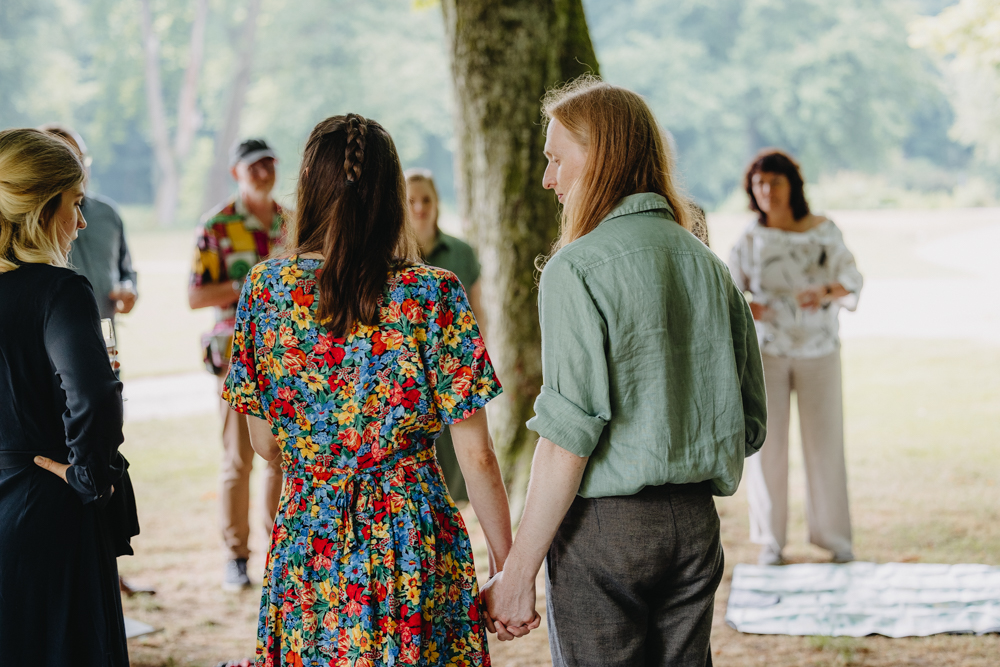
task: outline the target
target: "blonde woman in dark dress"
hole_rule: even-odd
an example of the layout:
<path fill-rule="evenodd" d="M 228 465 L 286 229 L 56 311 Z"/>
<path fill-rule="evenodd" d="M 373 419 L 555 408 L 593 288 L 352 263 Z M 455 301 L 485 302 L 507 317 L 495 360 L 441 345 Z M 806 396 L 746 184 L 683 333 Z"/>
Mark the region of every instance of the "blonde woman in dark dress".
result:
<path fill-rule="evenodd" d="M 65 266 L 71 242 L 87 224 L 79 211 L 84 195 L 85 168 L 69 147 L 60 140 L 35 130 L 19 129 L 0 132 L 0 665 L 127 667 L 128 659 L 115 559 L 119 529 L 112 511 L 123 495 L 125 462 L 116 451 L 123 440 L 121 390 L 110 364 L 101 332 L 96 300 L 89 282 Z M 111 501 L 116 483 L 120 494 Z"/>

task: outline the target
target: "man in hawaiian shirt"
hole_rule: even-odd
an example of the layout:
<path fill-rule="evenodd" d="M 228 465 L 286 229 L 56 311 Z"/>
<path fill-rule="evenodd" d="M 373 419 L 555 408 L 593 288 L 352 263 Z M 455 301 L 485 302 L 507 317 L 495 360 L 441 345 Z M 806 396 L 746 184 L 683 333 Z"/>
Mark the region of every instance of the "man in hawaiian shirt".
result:
<path fill-rule="evenodd" d="M 217 325 L 202 338 L 206 367 L 219 378 L 219 395 L 229 364 L 235 318 L 235 306 L 239 300 L 244 279 L 254 265 L 272 255 L 285 238 L 285 213 L 271 195 L 275 182 L 276 155 L 263 139 L 247 139 L 233 148 L 230 161 L 231 172 L 238 185 L 238 194 L 217 209 L 205 215 L 199 228 L 188 295 L 190 308 L 215 307 Z M 221 402 L 224 453 L 220 476 L 221 488 L 221 519 L 223 538 L 229 553 L 222 588 L 236 590 L 251 586 L 246 570 L 249 553 L 249 481 L 254 455 L 245 418 L 231 409 L 227 403 Z M 265 467 L 264 497 L 260 524 L 270 535 L 281 490 L 282 476 L 279 457 Z"/>

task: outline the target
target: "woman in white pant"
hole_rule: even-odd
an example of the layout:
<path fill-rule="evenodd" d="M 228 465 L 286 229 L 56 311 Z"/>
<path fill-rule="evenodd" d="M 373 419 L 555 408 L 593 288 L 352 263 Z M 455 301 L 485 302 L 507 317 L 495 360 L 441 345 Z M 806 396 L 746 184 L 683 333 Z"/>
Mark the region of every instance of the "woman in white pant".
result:
<path fill-rule="evenodd" d="M 752 296 L 751 306 L 761 348 L 767 395 L 767 437 L 759 455 L 746 459 L 752 542 L 762 545 L 759 564 L 780 565 L 786 540 L 790 395 L 796 391 L 807 482 L 807 514 L 810 542 L 831 551 L 835 562 L 851 562 L 853 554 L 843 441 L 843 418 L 838 314 L 841 308 L 855 310 L 863 279 L 834 222 L 810 212 L 799 167 L 791 156 L 773 148 L 759 153 L 745 172 L 745 185 L 751 207 L 760 216 L 743 233 L 732 250 L 729 265 L 737 285 Z"/>

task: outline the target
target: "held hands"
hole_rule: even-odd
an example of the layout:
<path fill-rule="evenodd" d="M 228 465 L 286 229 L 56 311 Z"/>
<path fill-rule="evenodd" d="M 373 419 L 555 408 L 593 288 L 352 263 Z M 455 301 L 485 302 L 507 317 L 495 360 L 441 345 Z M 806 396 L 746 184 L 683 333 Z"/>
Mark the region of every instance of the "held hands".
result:
<path fill-rule="evenodd" d="M 527 635 L 530 631 L 539 627 L 540 617 L 535 609 L 536 597 L 534 579 L 522 584 L 513 579 L 504 580 L 504 572 L 501 571 L 489 580 L 481 589 L 481 597 L 487 609 L 485 620 L 489 631 L 496 634 L 501 641 L 507 641 Z"/>

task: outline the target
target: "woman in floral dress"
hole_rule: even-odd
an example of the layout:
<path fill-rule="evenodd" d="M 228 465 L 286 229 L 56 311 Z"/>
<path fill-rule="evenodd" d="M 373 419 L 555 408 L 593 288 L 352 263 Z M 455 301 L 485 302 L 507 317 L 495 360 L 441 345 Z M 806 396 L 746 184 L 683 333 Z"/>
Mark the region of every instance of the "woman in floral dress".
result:
<path fill-rule="evenodd" d="M 501 391 L 462 286 L 452 273 L 414 262 L 414 243 L 405 230 L 405 185 L 393 141 L 379 124 L 354 114 L 326 119 L 315 128 L 305 147 L 298 192 L 295 255 L 258 264 L 248 277 L 239 303 L 231 368 L 223 395 L 236 410 L 248 415 L 253 446 L 266 460 L 281 455 L 285 480 L 266 567 L 258 632 L 257 665 L 376 667 L 394 665 L 490 665 L 469 538 L 461 517 L 448 494 L 434 452 L 434 441 L 445 425 L 450 425 L 473 505 L 488 541 L 491 574 L 501 568 L 512 543 L 507 500 L 482 407 Z"/>

